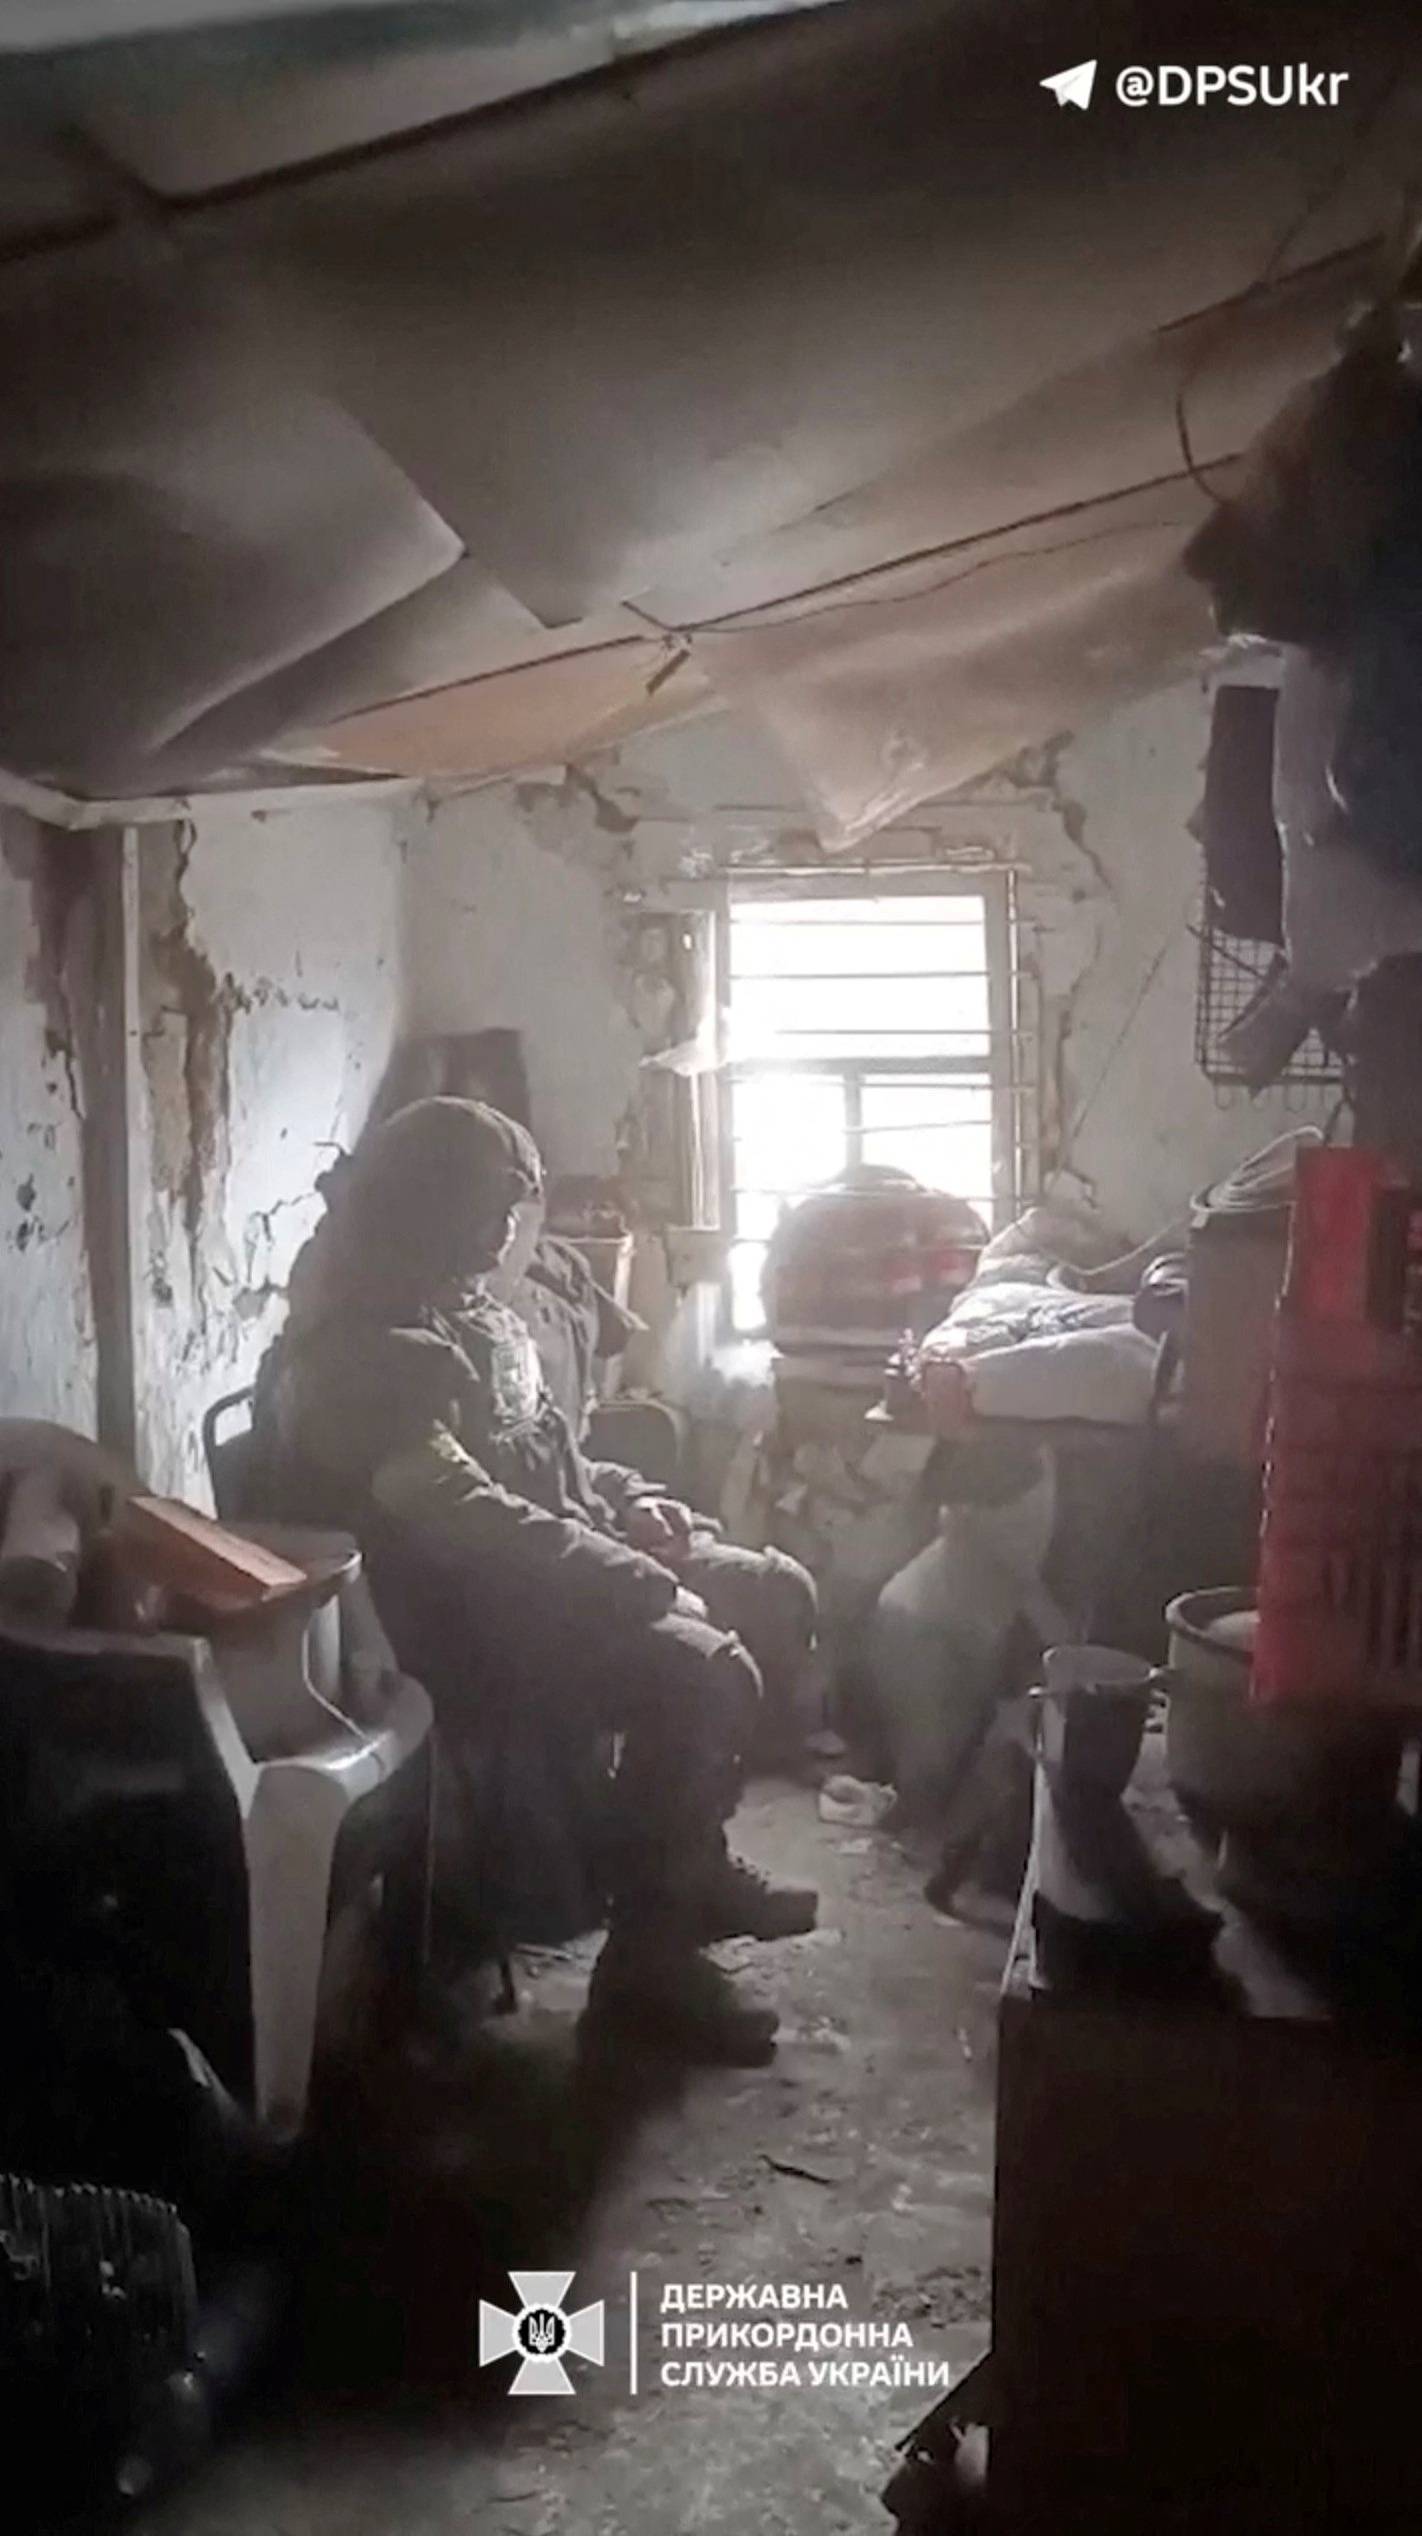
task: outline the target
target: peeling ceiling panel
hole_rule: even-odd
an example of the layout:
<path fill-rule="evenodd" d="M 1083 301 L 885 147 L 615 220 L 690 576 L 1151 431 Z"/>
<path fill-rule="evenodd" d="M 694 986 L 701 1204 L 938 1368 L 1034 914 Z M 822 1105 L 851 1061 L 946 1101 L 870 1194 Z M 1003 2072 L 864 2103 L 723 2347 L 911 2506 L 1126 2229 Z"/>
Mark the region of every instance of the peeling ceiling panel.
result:
<path fill-rule="evenodd" d="M 126 40 L 149 35 L 184 33 L 196 27 L 301 17 L 301 0 L 116 0 L 50 0 L 0 0 L 0 49 L 41 52 L 60 47 Z M 345 0 L 350 15 L 363 6 L 375 10 L 383 0 Z M 309 0 L 310 14 L 331 14 L 330 0 Z"/>
<path fill-rule="evenodd" d="M 817 5 L 817 0 L 403 0 L 403 6 L 388 0 L 0 0 L 0 51 L 43 53 L 80 45 L 109 48 L 156 37 L 181 38 L 206 28 L 251 33 L 268 42 L 285 27 L 288 40 L 323 55 L 341 46 L 343 21 L 358 27 L 367 42 L 374 30 L 393 46 L 419 43 L 462 22 L 481 32 L 484 41 L 506 40 L 520 32 L 597 34 L 606 46 L 662 43 L 722 25 L 779 13 L 782 9 Z"/>
<path fill-rule="evenodd" d="M 239 62 L 218 82 L 190 71 L 181 84 L 176 113 L 168 93 L 156 99 L 118 80 L 103 60 L 91 58 L 64 83 L 88 131 L 154 190 L 166 196 L 204 195 L 280 168 L 372 146 L 394 133 L 435 124 L 600 68 L 607 62 L 606 42 L 596 35 L 554 35 L 511 44 L 433 43 L 390 59 L 297 63 L 281 70 L 259 59 Z"/>
<path fill-rule="evenodd" d="M 1181 612 L 1193 647 L 1211 632 L 1196 588 L 1175 578 L 1175 550 L 1201 515 L 1201 498 L 1182 470 L 1175 401 L 1183 387 L 1194 448 L 1212 483 L 1225 487 L 1222 463 L 1250 441 L 1302 373 L 1322 363 L 1367 274 L 1362 259 L 1342 258 L 1294 278 L 1243 311 L 1233 307 L 1118 349 L 933 453 L 931 459 L 727 561 L 720 574 L 720 601 L 773 632 L 769 643 L 697 640 L 691 660 L 667 674 L 676 649 L 626 643 L 560 668 L 558 683 L 521 671 L 529 724 L 548 737 L 548 715 L 560 709 L 585 733 L 608 680 L 634 716 L 639 680 L 649 719 L 702 704 L 714 679 L 755 708 L 759 681 L 772 699 L 784 677 L 796 693 L 788 746 L 816 795 L 803 735 L 824 705 L 815 683 L 821 654 L 834 712 L 858 738 L 826 735 L 827 763 L 870 749 L 893 681 L 958 699 L 958 712 L 898 763 L 901 778 L 967 745 L 969 774 L 983 771 L 1006 723 L 1009 750 L 1064 726 L 1081 695 L 1080 624 L 1065 605 L 1060 567 L 1052 569 L 1052 613 L 1034 630 L 1021 617 L 1022 589 L 1047 608 L 1047 580 L 1013 571 L 1018 610 L 1006 630 L 997 617 L 1003 557 L 1033 543 L 1079 555 L 1084 569 L 1074 603 L 1113 610 L 1112 673 L 1124 689 L 1168 677 L 1178 665 Z M 509 767 L 508 682 L 481 679 L 395 711 L 358 717 L 324 739 L 341 762 L 371 770 L 417 772 L 422 748 L 441 776 L 485 777 Z M 1122 486 L 1150 486 L 1149 534 L 1128 578 L 1100 581 L 1096 523 Z M 823 802 L 827 835 L 862 834 L 866 803 L 883 788 L 883 767 L 868 774 L 834 783 L 835 813 Z M 707 575 L 685 589 L 656 594 L 653 612 L 679 623 L 715 621 L 714 585 Z M 978 640 L 990 652 L 990 714 L 968 678 L 964 655 Z M 902 606 L 927 580 L 953 592 L 945 606 Z M 885 570 L 884 559 L 937 549 L 937 561 Z M 847 581 L 843 604 L 796 594 Z M 1012 531 L 1048 511 L 1060 515 L 1048 526 Z M 940 661 L 950 669 L 947 690 L 932 684 Z M 1155 580 L 1168 566 L 1169 606 Z M 874 637 L 893 622 L 887 651 Z"/>
<path fill-rule="evenodd" d="M 511 658 L 536 660 L 553 640 L 473 559 L 463 557 L 418 590 L 238 692 L 192 721 L 151 759 L 145 779 L 150 788 L 191 788 L 214 766 L 245 762 L 279 733 L 311 732 L 366 705 L 372 695 L 397 699 L 408 691 L 441 689 L 489 664 L 497 669 Z M 319 742 L 311 749 L 313 763 L 329 762 Z M 388 771 L 407 772 L 403 759 Z M 638 630 L 629 616 L 626 631 Z"/>
<path fill-rule="evenodd" d="M 1180 672 L 1213 638 L 1208 600 L 1179 564 L 1180 549 L 1210 509 L 1206 498 L 1188 481 L 1098 504 L 1050 527 L 1024 528 L 953 564 L 884 577 L 873 589 L 810 616 L 699 636 L 693 660 L 724 700 L 757 721 L 795 770 L 828 847 L 850 848 L 912 807 L 990 770 L 1033 742 L 1082 728 L 1114 706 Z"/>
<path fill-rule="evenodd" d="M 1082 604 L 1101 605 L 1092 516 L 1122 486 L 1156 487 L 1148 548 L 1156 559 L 1158 522 L 1170 522 L 1166 550 L 1174 589 L 1174 551 L 1201 513 L 1199 494 L 1183 480 L 1175 398 L 1184 384 L 1194 449 L 1211 480 L 1224 487 L 1223 461 L 1254 437 L 1302 372 L 1323 361 L 1365 275 L 1360 259 L 1338 259 L 1287 282 L 1245 312 L 1232 308 L 1118 350 L 932 454 L 933 459 L 726 563 L 720 585 L 726 603 L 776 630 L 774 644 L 697 642 L 695 662 L 667 675 L 674 652 L 624 642 L 537 680 L 525 669 L 526 713 L 548 742 L 550 713 L 566 709 L 584 734 L 609 683 L 633 716 L 639 682 L 648 720 L 702 705 L 716 675 L 740 688 L 781 677 L 772 662 L 793 662 L 793 685 L 810 695 L 795 724 L 814 709 L 814 666 L 823 646 L 837 714 L 860 671 L 868 687 L 851 712 L 859 725 L 886 698 L 882 653 L 861 654 L 854 638 L 876 619 L 895 619 L 895 676 L 915 683 L 947 656 L 963 698 L 963 642 L 987 638 L 969 585 L 1017 549 L 1010 523 L 1049 508 L 1068 515 L 1036 536 L 1082 558 Z M 323 738 L 342 764 L 398 774 L 416 770 L 423 750 L 440 776 L 488 776 L 509 767 L 508 683 L 480 679 L 391 712 L 363 715 Z M 1010 747 L 1069 724 L 1081 693 L 1074 654 L 1081 627 L 1071 620 L 1040 644 L 1029 676 L 1026 651 L 1011 654 L 1019 681 Z M 1179 665 L 1179 627 L 1151 573 L 1109 583 L 1116 652 L 1133 656 L 1133 683 L 1160 681 Z M 984 770 L 1006 706 L 1006 659 L 995 623 L 994 717 L 968 729 L 969 774 Z M 710 580 L 657 596 L 654 612 L 683 623 L 707 610 Z M 872 785 L 833 789 L 842 809 L 825 826 L 844 843 L 837 816 L 859 832 Z M 940 608 L 901 609 L 927 575 L 953 587 L 948 632 Z M 1178 591 L 1192 645 L 1210 637 L 1198 594 L 1187 582 Z M 940 563 L 885 572 L 884 555 L 910 555 L 945 547 Z M 844 603 L 794 596 L 839 578 L 852 581 Z M 744 683 L 735 665 L 744 657 L 759 665 Z M 1068 657 L 1048 662 L 1057 633 Z M 954 722 L 947 746 L 962 746 Z"/>
<path fill-rule="evenodd" d="M 105 214 L 108 202 L 102 179 L 79 161 L 72 146 L 7 116 L 0 120 L 0 253 L 10 244 L 93 227 Z"/>
<path fill-rule="evenodd" d="M 919 553 L 981 538 L 1012 524 L 1175 475 L 1184 470 L 1176 399 L 1182 396 L 1192 450 L 1205 465 L 1244 450 L 1300 378 L 1329 365 L 1342 324 L 1371 286 L 1375 260 L 1370 253 L 1331 257 L 1263 293 L 1117 345 L 1100 358 L 1064 372 L 912 462 L 787 526 L 699 564 L 685 581 L 660 585 L 642 601 L 650 617 L 681 627 L 778 603 Z"/>
<path fill-rule="evenodd" d="M 276 667 L 299 659 L 445 573 L 460 555 L 455 535 L 345 409 L 287 372 L 251 316 L 229 292 L 204 308 L 189 277 L 142 266 L 119 248 L 86 273 L 84 289 L 33 299 L 0 419 L 0 714 L 6 760 L 21 771 L 95 791 L 148 790 L 152 764 L 186 726 Z"/>
<path fill-rule="evenodd" d="M 1339 135 L 1325 114 L 1271 114 L 1267 151 L 1247 116 L 1065 115 L 1031 78 L 1100 28 L 1101 7 L 1020 8 L 1014 44 L 1003 45 L 1000 13 L 940 0 L 909 10 L 868 5 L 775 29 L 760 43 L 641 65 L 631 79 L 550 99 L 536 116 L 438 139 L 234 208 L 234 232 L 285 299 L 309 302 L 338 391 L 506 585 L 550 625 L 690 574 L 698 559 L 807 515 L 1139 332 L 1249 289 L 1310 196 L 1335 179 L 1294 262 L 1368 234 L 1393 208 L 1395 175 L 1376 135 L 1367 159 L 1338 182 Z M 1290 44 L 1329 43 L 1332 11 L 1291 12 Z"/>
<path fill-rule="evenodd" d="M 472 0 L 442 0 L 439 6 L 359 9 L 353 19 L 326 12 L 292 28 L 262 14 L 233 27 L 234 11 L 193 12 L 195 24 L 209 13 L 215 23 L 182 43 L 92 46 L 51 60 L 40 94 L 153 190 L 165 196 L 207 195 L 277 170 L 352 151 L 581 78 L 681 40 L 835 0 L 683 0 L 676 6 L 611 7 L 606 0 L 531 0 L 495 7 Z"/>
<path fill-rule="evenodd" d="M 1259 51 L 1348 69 L 1348 112 L 1195 110 L 1063 112 L 1037 83 L 1067 60 L 1234 59 L 1239 8 L 1206 0 L 854 0 L 683 45 L 709 18 L 698 6 L 616 11 L 581 0 L 339 12 L 178 30 L 154 0 L 150 58 L 192 101 L 163 121 L 175 87 L 139 90 L 78 2 L 45 18 L 78 49 L 21 66 L 31 109 L 0 242 L 0 319 L 10 384 L 0 426 L 0 761 L 95 794 L 189 786 L 273 747 L 326 762 L 473 775 L 592 744 L 591 736 L 774 676 L 794 752 L 842 712 L 842 757 L 821 798 L 847 830 L 917 762 L 973 748 L 1113 676 L 1125 690 L 1173 652 L 1180 616 L 1159 515 L 1136 521 L 1117 573 L 1012 564 L 944 604 L 909 576 L 833 623 L 815 595 L 829 585 L 1180 476 L 1174 397 L 1182 378 L 1199 453 L 1225 457 L 1326 349 L 1328 335 L 1418 160 L 1419 28 L 1408 50 L 1387 0 L 1296 0 Z M 663 47 L 593 78 L 569 77 L 578 45 Z M 64 138 L 54 110 L 64 67 L 87 84 Z M 542 88 L 487 110 L 518 59 Z M 815 623 L 742 621 L 789 600 Z M 23 21 L 0 0 L 0 46 Z"/>
<path fill-rule="evenodd" d="M 162 200 L 203 198 L 330 157 L 352 154 L 622 65 L 647 53 L 775 16 L 843 5 L 845 0 L 559 0 L 315 0 L 211 0 L 0 0 L 4 149 L 0 164 L 0 248 L 101 229 L 141 188 Z"/>
<path fill-rule="evenodd" d="M 294 763 L 327 765 L 355 772 L 420 775 L 457 782 L 488 779 L 526 766 L 561 762 L 717 704 L 717 694 L 695 664 L 684 662 L 669 676 L 666 650 L 653 639 L 630 637 L 574 651 L 376 709 L 328 727 L 289 749 Z"/>

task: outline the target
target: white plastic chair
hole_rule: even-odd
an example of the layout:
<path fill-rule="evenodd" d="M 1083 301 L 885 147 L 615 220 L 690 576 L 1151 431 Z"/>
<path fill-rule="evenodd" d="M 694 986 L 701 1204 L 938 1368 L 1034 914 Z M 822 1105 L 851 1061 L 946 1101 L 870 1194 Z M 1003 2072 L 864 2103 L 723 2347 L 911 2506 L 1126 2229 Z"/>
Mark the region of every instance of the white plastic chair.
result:
<path fill-rule="evenodd" d="M 218 1882 L 239 1871 L 245 1891 L 211 1894 L 212 1919 L 226 1940 L 195 1929 L 193 1979 L 178 1982 L 171 2021 L 191 2029 L 204 2022 L 204 1989 L 218 1979 L 230 1995 L 212 2002 L 207 2034 L 194 2032 L 223 2076 L 279 2135 L 299 2132 L 305 2119 L 315 2055 L 328 1932 L 339 1906 L 379 1879 L 382 1933 L 401 1970 L 412 1976 L 423 1958 L 428 1923 L 432 1794 L 432 1709 L 423 1687 L 398 1672 L 348 1538 L 267 1526 L 262 1536 L 313 1573 L 313 1593 L 251 1616 L 210 1638 L 19 1629 L 0 1622 L 0 1698 L 26 1700 L 22 1736 L 63 1748 L 45 1772 L 45 1821 L 28 1827 L 32 1838 L 57 1829 L 81 1860 L 85 1827 L 102 1814 L 108 1853 L 124 1865 L 124 1805 L 201 1803 L 212 1820 L 211 1875 Z M 144 1902 L 136 1901 L 131 1942 L 142 1953 Z M 232 1961 L 245 1924 L 246 1964 Z"/>

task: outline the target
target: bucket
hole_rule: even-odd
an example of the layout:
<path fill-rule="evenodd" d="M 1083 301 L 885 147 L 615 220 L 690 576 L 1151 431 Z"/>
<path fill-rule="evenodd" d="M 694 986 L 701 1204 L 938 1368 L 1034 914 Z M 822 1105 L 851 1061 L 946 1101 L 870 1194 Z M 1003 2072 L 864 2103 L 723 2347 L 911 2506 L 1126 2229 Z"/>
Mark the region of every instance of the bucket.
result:
<path fill-rule="evenodd" d="M 1129 1782 L 1137 1761 L 1153 1694 L 1165 1677 L 1147 1661 L 1117 1649 L 1086 1643 L 1058 1646 L 1045 1653 L 1043 1686 L 1036 1692 L 1039 1756 L 1058 1787 L 1068 1793 L 1120 1798 Z"/>
<path fill-rule="evenodd" d="M 1171 1693 L 1166 1732 L 1167 1763 L 1173 1785 L 1187 1813 L 1205 1829 L 1253 1833 L 1325 1823 L 1374 1823 L 1390 1814 L 1398 1778 L 1402 1737 L 1398 1720 L 1339 1701 L 1312 1706 L 1261 1705 L 1251 1698 L 1250 1679 L 1254 1650 L 1254 1597 L 1243 1589 L 1219 1588 L 1179 1596 L 1167 1607 Z"/>

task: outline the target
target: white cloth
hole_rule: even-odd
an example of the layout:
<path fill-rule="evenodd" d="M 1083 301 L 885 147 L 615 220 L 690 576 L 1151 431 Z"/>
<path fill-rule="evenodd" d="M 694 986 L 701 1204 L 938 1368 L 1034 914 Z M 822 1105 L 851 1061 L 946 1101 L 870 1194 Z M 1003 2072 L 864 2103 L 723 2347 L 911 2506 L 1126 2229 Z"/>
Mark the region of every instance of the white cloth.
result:
<path fill-rule="evenodd" d="M 1071 1631 L 1041 1581 L 1056 1517 L 1057 1487 L 1051 1456 L 1043 1453 L 1035 1480 L 1018 1498 L 999 1506 L 959 1505 L 945 1510 L 941 1535 L 893 1577 L 878 1599 L 869 1641 L 871 1678 L 892 1757 L 894 1784 L 913 1807 L 946 1797 L 998 1694 L 1002 1653 L 1008 1631 L 1017 1615 L 1026 1614 L 1043 1640 L 1064 1639 Z"/>
<path fill-rule="evenodd" d="M 1097 1424 L 1132 1426 L 1144 1423 L 1151 1407 L 1159 1349 L 1157 1341 L 1125 1320 L 1116 1327 L 1080 1329 L 978 1353 L 967 1360 L 968 1392 L 973 1411 L 979 1419 L 1082 1420 Z"/>
<path fill-rule="evenodd" d="M 1292 986 L 1301 994 L 1345 992 L 1386 958 L 1422 951 L 1422 888 L 1383 868 L 1351 844 L 1340 807 L 1330 787 L 1328 774 L 1347 697 L 1346 678 L 1294 646 L 1286 653 L 1275 734 L 1274 807 L 1284 858 L 1284 932 Z"/>

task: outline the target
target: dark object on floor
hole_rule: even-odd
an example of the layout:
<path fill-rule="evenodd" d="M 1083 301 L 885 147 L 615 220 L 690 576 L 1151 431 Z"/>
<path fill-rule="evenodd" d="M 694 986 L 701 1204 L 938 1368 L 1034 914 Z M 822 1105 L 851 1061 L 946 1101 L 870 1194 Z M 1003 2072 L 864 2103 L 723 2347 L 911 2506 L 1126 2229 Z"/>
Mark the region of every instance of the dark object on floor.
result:
<path fill-rule="evenodd" d="M 594 1967 L 581 2027 L 582 2046 L 592 2058 L 604 2051 L 707 2066 L 762 2067 L 773 2058 L 778 2019 L 774 2011 L 745 1998 L 718 1963 L 683 1948 L 663 1948 L 614 1927 Z"/>
<path fill-rule="evenodd" d="M 745 1936 L 765 1942 L 808 1934 L 816 1926 L 819 1893 L 813 1886 L 776 1883 L 760 1871 L 727 1854 L 705 1900 L 706 1916 L 696 1931 L 701 1943 L 712 1944 Z"/>
<path fill-rule="evenodd" d="M 285 2321 L 291 2285 L 287 2266 L 270 2256 L 231 2262 L 203 2297 L 188 2355 L 149 2390 L 138 2409 L 116 2469 L 115 2483 L 125 2501 L 151 2500 L 197 2468 L 221 2428 L 252 2389 L 274 2351 Z"/>
<path fill-rule="evenodd" d="M 290 2157 L 232 2096 L 192 2040 L 167 2026 L 161 2004 L 134 1994 L 121 1976 L 122 1945 L 104 1915 L 90 1916 L 62 1873 L 56 1878 L 20 1869 L 13 1870 L 0 1912 L 0 2027 L 6 2042 L 6 2078 L 0 2097 L 0 2165 L 57 2185 L 80 2173 L 96 2185 L 128 2189 L 178 2208 L 202 2258 L 255 2239 L 272 2240 L 286 2224 Z"/>
<path fill-rule="evenodd" d="M 993 2526 L 984 2487 L 967 2441 L 962 2442 L 947 2456 L 941 2458 L 919 2453 L 910 2454 L 891 2478 L 882 2495 L 883 2505 L 905 2536 L 972 2536 L 972 2532 Z"/>
<path fill-rule="evenodd" d="M 1031 1837 L 1034 1771 L 1025 1725 L 1019 1732 L 1017 1721 L 1026 1703 L 1008 1702 L 998 1708 L 976 1757 L 967 1765 L 953 1794 L 938 1863 L 924 1888 L 926 1898 L 934 1908 L 951 1915 L 960 1889 L 970 1876 L 988 1892 L 1015 1901 L 1020 1888 Z"/>
<path fill-rule="evenodd" d="M 985 2448 L 981 2434 L 991 2419 L 993 2361 L 990 2353 L 972 2367 L 900 2444 L 904 2462 L 896 2469 L 882 2495 L 884 2507 L 905 2536 L 962 2536 L 989 2524 L 984 2476 Z"/>
<path fill-rule="evenodd" d="M 7 2488 L 14 2494 L 45 2491 L 48 2514 L 119 2490 L 123 2462 L 161 2385 L 191 2368 L 197 2352 L 197 2301 L 189 2236 L 172 2205 L 140 2195 L 80 2185 L 59 2187 L 8 2174 L 0 2178 L 0 2405 L 5 2419 Z"/>

